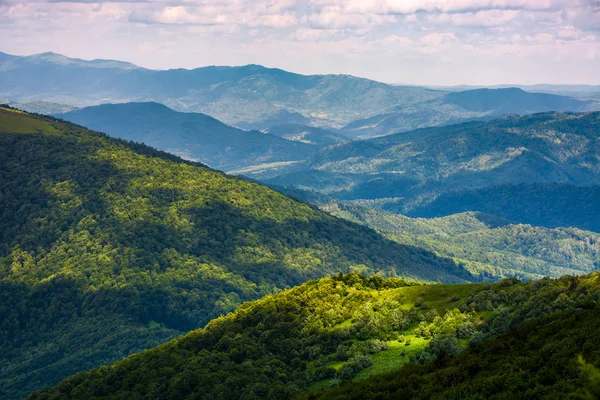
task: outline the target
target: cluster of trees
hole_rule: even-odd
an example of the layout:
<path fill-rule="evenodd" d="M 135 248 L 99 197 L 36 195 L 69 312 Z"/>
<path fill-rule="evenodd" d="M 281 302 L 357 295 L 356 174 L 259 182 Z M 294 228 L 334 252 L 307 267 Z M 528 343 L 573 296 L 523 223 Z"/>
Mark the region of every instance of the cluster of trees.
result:
<path fill-rule="evenodd" d="M 400 387 L 415 398 L 430 398 L 442 386 L 449 398 L 460 398 L 473 376 L 479 386 L 473 395 L 495 390 L 508 397 L 527 386 L 534 393 L 571 393 L 583 380 L 576 363 L 578 353 L 595 364 L 600 358 L 595 342 L 599 339 L 600 273 L 584 276 L 522 283 L 513 278 L 495 284 L 418 286 L 399 279 L 386 280 L 350 274 L 320 279 L 242 306 L 238 311 L 213 321 L 205 328 L 151 350 L 131 356 L 108 367 L 103 367 L 68 378 L 59 385 L 33 394 L 30 399 L 166 398 L 292 398 L 302 394 L 321 381 L 337 390 L 312 393 L 312 397 L 353 398 L 386 395 Z M 405 364 L 399 372 L 349 383 L 358 374 L 369 376 L 369 369 L 379 367 L 379 355 L 393 352 L 391 345 L 411 349 L 417 340 L 426 344 L 410 356 L 401 354 L 393 369 Z M 396 377 L 424 375 L 413 381 L 402 378 L 396 383 Z M 531 372 L 522 376 L 518 374 L 519 368 L 528 368 Z M 507 382 L 497 381 L 492 377 L 497 372 Z M 423 396 L 418 393 L 423 384 Z"/>
<path fill-rule="evenodd" d="M 394 372 L 371 377 L 365 380 L 344 383 L 328 391 L 311 393 L 305 396 L 310 400 L 403 398 L 410 399 L 446 399 L 450 398 L 471 399 L 527 399 L 536 398 L 553 399 L 578 398 L 592 400 L 600 397 L 600 374 L 597 367 L 600 363 L 600 353 L 597 344 L 600 339 L 600 282 L 598 273 L 584 279 L 568 278 L 555 282 L 541 282 L 528 288 L 518 285 L 510 295 L 515 308 L 499 307 L 489 321 L 481 326 L 483 335 L 489 338 L 475 342 L 466 350 L 453 357 L 448 356 L 456 353 L 456 342 L 451 337 L 439 336 L 431 340 L 428 352 Z M 506 332 L 502 335 L 489 337 L 494 332 Z"/>
<path fill-rule="evenodd" d="M 221 173 L 143 145 L 117 140 L 56 119 L 0 108 L 0 224 L 0 384 L 5 398 L 19 398 L 39 387 L 54 384 L 70 374 L 114 361 L 204 325 L 210 320 L 237 308 L 240 304 L 317 277 L 353 270 L 390 276 L 405 276 L 416 280 L 467 281 L 474 279 L 467 271 L 450 260 L 384 239 L 371 229 L 335 218 L 317 209 L 259 185 Z"/>
<path fill-rule="evenodd" d="M 573 228 L 547 228 L 513 223 L 508 220 L 481 213 L 468 212 L 439 218 L 425 219 L 416 219 L 354 204 L 330 203 L 321 207 L 334 215 L 369 226 L 391 239 L 399 243 L 426 249 L 442 256 L 452 257 L 465 265 L 468 270 L 484 279 L 494 280 L 508 276 L 515 276 L 524 279 L 537 279 L 544 276 L 557 277 L 569 274 L 587 273 L 600 268 L 600 234 Z M 589 198 L 590 204 L 596 204 Z"/>

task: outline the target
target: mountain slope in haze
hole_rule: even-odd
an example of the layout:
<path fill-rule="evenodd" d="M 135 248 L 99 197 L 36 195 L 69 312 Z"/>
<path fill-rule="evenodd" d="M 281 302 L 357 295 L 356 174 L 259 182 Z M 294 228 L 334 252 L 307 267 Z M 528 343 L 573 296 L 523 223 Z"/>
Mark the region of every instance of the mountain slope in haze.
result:
<path fill-rule="evenodd" d="M 347 137 L 341 134 L 329 130 L 303 125 L 276 125 L 268 128 L 264 132 L 272 135 L 284 138 L 288 140 L 315 145 L 321 147 L 326 147 L 334 144 L 338 144 L 349 140 Z"/>
<path fill-rule="evenodd" d="M 449 191 L 442 194 L 430 203 L 415 207 L 410 211 L 410 215 L 416 217 L 437 217 L 467 211 L 479 211 L 527 224 L 544 226 L 552 228 L 559 227 L 575 227 L 600 233 L 600 204 L 597 200 L 600 196 L 600 185 L 578 186 L 567 184 L 548 183 L 550 184 L 524 184 L 491 186 L 484 188 Z M 383 202 L 378 206 L 393 212 L 397 212 L 403 209 L 402 203 L 393 200 Z"/>
<path fill-rule="evenodd" d="M 479 211 L 503 217 L 513 221 L 545 226 L 570 226 L 596 231 L 599 217 L 593 213 L 597 203 L 590 198 L 594 185 L 600 184 L 600 112 L 585 113 L 544 113 L 525 116 L 509 116 L 487 122 L 471 122 L 448 126 L 423 129 L 362 141 L 351 142 L 325 148 L 315 155 L 303 168 L 309 172 L 303 172 L 298 164 L 295 171 L 284 171 L 280 174 L 266 178 L 265 182 L 282 186 L 301 186 L 311 188 L 345 200 L 361 201 L 392 211 L 412 216 L 441 216 L 466 211 Z M 571 192 L 571 201 L 582 208 L 575 208 L 563 215 L 553 197 L 544 196 L 553 184 L 580 188 Z M 461 200 L 453 201 L 451 208 L 446 200 L 435 203 L 438 197 L 454 193 L 467 195 L 471 191 L 485 191 L 489 193 L 487 207 L 471 207 Z M 507 204 L 499 215 L 493 209 L 495 187 L 514 187 L 502 204 Z M 527 206 L 531 219 L 525 220 L 511 216 L 511 209 L 519 209 L 518 203 L 531 200 Z M 569 194 L 566 190 L 559 198 L 564 198 L 567 206 Z M 312 180 L 300 179 L 306 174 L 314 174 Z M 523 197 L 519 196 L 518 187 L 524 187 Z M 430 207 L 437 203 L 435 213 Z"/>
<path fill-rule="evenodd" d="M 228 126 L 213 118 L 203 114 L 177 112 L 157 103 L 121 103 L 88 107 L 56 116 L 94 130 L 104 132 L 114 137 L 140 142 L 194 161 L 199 161 L 211 167 L 226 171 L 258 164 L 287 161 L 294 161 L 304 159 L 315 153 L 320 148 L 309 143 L 294 142 L 256 131 L 245 131 Z"/>
<path fill-rule="evenodd" d="M 572 228 L 559 228 L 551 229 L 521 224 L 514 224 L 507 220 L 476 212 L 467 212 L 440 218 L 426 219 L 422 218 L 416 219 L 386 212 L 377 209 L 345 204 L 333 203 L 320 207 L 333 215 L 364 224 L 376 230 L 385 236 L 400 243 L 430 250 L 442 256 L 451 257 L 463 264 L 473 273 L 498 278 L 513 276 L 518 278 L 537 279 L 547 276 L 554 277 L 570 274 L 588 273 L 600 269 L 600 234 Z"/>
<path fill-rule="evenodd" d="M 6 98 L 13 102 L 27 103 L 38 100 L 68 104 L 80 107 L 111 102 L 159 102 L 177 111 L 198 112 L 209 115 L 229 125 L 248 130 L 254 129 L 263 130 L 275 125 L 297 124 L 342 129 L 347 136 L 364 138 L 384 135 L 423 127 L 447 124 L 499 115 L 508 112 L 527 113 L 537 111 L 591 111 L 600 109 L 600 102 L 593 100 L 578 100 L 563 96 L 524 92 L 514 88 L 466 91 L 461 94 L 412 86 L 396 86 L 346 75 L 302 75 L 256 65 L 233 67 L 212 66 L 193 69 L 150 70 L 127 63 L 109 60 L 80 61 L 53 52 L 22 57 L 6 55 L 0 58 L 0 98 Z M 485 110 L 473 109 L 473 104 L 484 104 Z"/>
<path fill-rule="evenodd" d="M 590 103 L 578 100 L 565 96 L 542 93 L 530 93 L 518 88 L 494 89 L 484 89 L 486 88 L 453 93 L 449 93 L 444 96 L 444 101 L 449 104 L 453 104 L 469 111 L 490 113 L 493 115 L 497 115 L 519 113 L 536 113 L 548 111 L 580 111 Z"/>
<path fill-rule="evenodd" d="M 389 241 L 368 228 L 344 221 L 265 187 L 227 175 L 146 146 L 112 138 L 60 120 L 1 107 L 0 112 L 0 386 L 2 399 L 17 399 L 38 388 L 56 383 L 68 375 L 107 363 L 158 344 L 207 323 L 211 319 L 236 308 L 241 303 L 314 278 L 342 271 L 358 271 L 433 281 L 463 282 L 475 279 L 464 268 L 431 253 Z"/>
<path fill-rule="evenodd" d="M 33 394 L 29 399 L 173 398 L 290 399 L 309 391 L 313 397 L 329 396 L 321 389 L 345 382 L 339 390 L 348 395 L 348 389 L 357 388 L 352 398 L 370 398 L 363 388 L 375 381 L 400 379 L 404 390 L 414 395 L 401 398 L 465 398 L 464 393 L 475 397 L 518 398 L 510 394 L 522 393 L 525 384 L 534 398 L 546 393 L 560 399 L 583 386 L 583 377 L 578 374 L 576 363 L 578 354 L 593 362 L 600 361 L 596 343 L 600 338 L 600 316 L 597 301 L 600 297 L 599 274 L 522 283 L 513 279 L 490 285 L 481 284 L 408 286 L 401 280 L 368 279 L 357 274 L 341 275 L 309 282 L 299 287 L 246 304 L 236 312 L 211 322 L 207 327 L 148 351 L 131 356 L 114 364 L 70 377 L 57 386 Z M 456 387 L 473 379 L 477 385 L 470 392 L 456 391 Z M 407 382 L 402 376 L 420 371 L 424 376 Z M 433 388 L 455 396 L 435 397 Z M 422 385 L 428 396 L 421 395 L 415 385 Z M 502 375 L 502 382 L 495 382 L 490 374 Z M 387 386 L 378 386 L 373 392 L 386 392 Z M 444 375 L 446 366 L 453 368 L 452 374 Z M 506 369 L 497 368 L 500 357 Z M 480 378 L 487 378 L 492 381 L 484 385 Z M 399 369 L 394 375 L 381 375 Z M 351 379 L 357 386 L 348 386 Z"/>
<path fill-rule="evenodd" d="M 9 104 L 11 107 L 31 113 L 46 115 L 50 115 L 62 113 L 65 113 L 79 109 L 78 108 L 67 104 L 63 104 L 43 101 L 34 101 L 27 103 L 13 103 Z"/>
<path fill-rule="evenodd" d="M 431 101 L 408 107 L 397 107 L 395 111 L 352 122 L 343 128 L 344 133 L 350 136 L 361 138 L 381 136 L 414 129 L 440 125 L 448 125 L 468 120 L 486 120 L 508 114 L 527 114 L 551 111 L 564 111 L 575 112 L 600 110 L 600 103 L 589 100 L 581 100 L 566 96 L 542 93 L 530 93 L 518 88 L 505 88 L 491 89 L 483 88 L 478 89 L 447 93 L 442 97 Z"/>
<path fill-rule="evenodd" d="M 86 61 L 68 58 L 58 54 L 47 53 L 22 57 L 8 56 L 0 57 L 0 96 L 19 102 L 42 100 L 84 106 L 110 102 L 159 102 L 179 111 L 201 112 L 212 116 L 227 124 L 250 129 L 264 129 L 277 124 L 307 124 L 334 127 L 340 127 L 352 121 L 385 112 L 399 105 L 412 104 L 440 97 L 442 92 L 416 87 L 400 87 L 345 75 L 317 75 L 307 76 L 255 65 L 236 67 L 204 67 L 191 70 L 179 69 L 162 71 L 150 70 L 119 62 L 106 60 Z"/>

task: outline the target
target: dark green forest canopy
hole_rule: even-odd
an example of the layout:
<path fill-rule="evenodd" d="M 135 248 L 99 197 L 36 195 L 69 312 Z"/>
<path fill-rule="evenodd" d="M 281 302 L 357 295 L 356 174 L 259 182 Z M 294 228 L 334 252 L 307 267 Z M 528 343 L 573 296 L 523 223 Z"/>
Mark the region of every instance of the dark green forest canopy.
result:
<path fill-rule="evenodd" d="M 308 282 L 298 287 L 244 305 L 235 312 L 211 322 L 206 327 L 151 350 L 136 354 L 114 364 L 70 377 L 57 386 L 34 393 L 29 399 L 288 399 L 308 393 L 310 398 L 376 398 L 463 399 L 564 398 L 583 387 L 584 379 L 577 367 L 577 355 L 597 364 L 600 359 L 597 343 L 600 338 L 600 273 L 585 276 L 524 282 L 510 278 L 494 284 L 416 285 L 400 279 L 369 278 L 356 274 L 340 275 Z M 327 386 L 341 383 L 340 388 L 330 392 L 320 392 Z M 400 367 L 394 374 L 385 374 Z"/>
<path fill-rule="evenodd" d="M 120 359 L 134 352 L 153 347 L 236 308 L 241 303 L 311 279 L 336 273 L 353 271 L 429 281 L 466 282 L 474 279 L 465 269 L 448 259 L 440 258 L 427 251 L 390 242 L 370 229 L 336 218 L 265 187 L 209 169 L 145 146 L 111 138 L 62 121 L 1 107 L 0 122 L 0 398 L 19 398 L 40 387 L 57 383 L 66 376 Z"/>

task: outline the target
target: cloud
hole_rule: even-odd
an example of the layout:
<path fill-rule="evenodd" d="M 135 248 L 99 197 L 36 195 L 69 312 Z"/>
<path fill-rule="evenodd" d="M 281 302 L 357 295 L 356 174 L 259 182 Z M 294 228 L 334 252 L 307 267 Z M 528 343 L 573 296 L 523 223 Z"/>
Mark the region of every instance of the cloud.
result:
<path fill-rule="evenodd" d="M 566 40 L 572 40 L 577 39 L 583 34 L 581 33 L 583 32 L 571 25 L 566 25 L 568 26 L 562 26 L 558 32 L 557 36 L 561 39 Z"/>
<path fill-rule="evenodd" d="M 428 46 L 437 46 L 442 44 L 447 43 L 453 42 L 457 40 L 457 38 L 454 33 L 447 32 L 445 33 L 433 33 L 423 36 L 420 40 L 421 44 Z"/>
<path fill-rule="evenodd" d="M 308 22 L 314 27 L 335 29 L 346 28 L 360 28 L 371 27 L 382 24 L 391 23 L 396 22 L 396 17 L 392 15 L 382 15 L 371 13 L 346 13 L 342 7 L 338 6 L 327 6 L 319 12 L 312 14 L 308 17 Z"/>
<path fill-rule="evenodd" d="M 538 10 L 559 9 L 567 5 L 572 4 L 574 0 L 350 0 L 346 1 L 340 0 L 324 0 L 317 3 L 330 5 L 333 4 L 342 5 L 347 12 L 356 13 L 367 13 L 388 14 L 392 13 L 405 14 L 413 14 L 417 12 L 471 12 L 479 10 L 488 10 L 495 9 L 504 10 L 508 9 L 519 10 Z"/>
<path fill-rule="evenodd" d="M 122 59 L 153 68 L 192 67 L 209 64 L 238 64 L 258 63 L 302 72 L 323 73 L 347 73 L 396 82 L 454 83 L 484 81 L 563 80 L 599 81 L 600 64 L 600 1 L 594 0 L 0 0 L 0 33 L 3 38 L 0 51 L 17 54 L 27 54 L 51 50 L 82 58 L 109 58 Z"/>

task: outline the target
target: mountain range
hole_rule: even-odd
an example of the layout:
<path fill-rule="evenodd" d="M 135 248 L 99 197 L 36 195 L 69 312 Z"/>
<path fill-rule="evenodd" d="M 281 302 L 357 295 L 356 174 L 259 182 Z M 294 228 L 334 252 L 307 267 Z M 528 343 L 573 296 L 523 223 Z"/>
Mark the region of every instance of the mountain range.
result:
<path fill-rule="evenodd" d="M 597 194 L 600 181 L 600 112 L 583 113 L 542 113 L 525 116 L 509 116 L 489 121 L 470 122 L 442 127 L 427 128 L 368 140 L 347 142 L 323 149 L 308 160 L 272 175 L 260 171 L 253 176 L 274 185 L 303 187 L 319 191 L 341 199 L 373 205 L 391 211 L 411 216 L 430 217 L 447 215 L 467 211 L 480 211 L 518 222 L 551 227 L 562 226 L 599 231 L 597 202 L 591 201 Z"/>
<path fill-rule="evenodd" d="M 346 75 L 303 75 L 257 65 L 234 67 L 209 66 L 195 69 L 151 70 L 120 61 L 104 60 L 85 61 L 53 53 L 46 53 L 28 56 L 15 56 L 2 53 L 0 57 L 0 98 L 5 98 L 12 102 L 27 103 L 45 101 L 79 107 L 112 102 L 159 102 L 177 111 L 204 113 L 232 126 L 248 130 L 264 130 L 276 125 L 295 124 L 342 130 L 346 136 L 365 138 L 384 135 L 428 126 L 441 125 L 511 113 L 525 113 L 541 111 L 584 111 L 600 109 L 598 99 L 579 99 L 553 94 L 530 93 L 514 88 L 489 90 L 477 89 L 462 93 L 411 86 L 397 86 Z"/>
<path fill-rule="evenodd" d="M 0 133 L 0 399 L 93 399 L 529 399 L 600 398 L 600 188 L 600 110 L 597 86 L 470 87 L 440 88 L 393 85 L 345 75 L 302 75 L 256 65 L 155 71 L 121 61 L 73 59 L 53 52 L 22 57 L 0 53 L 0 104 Z"/>

